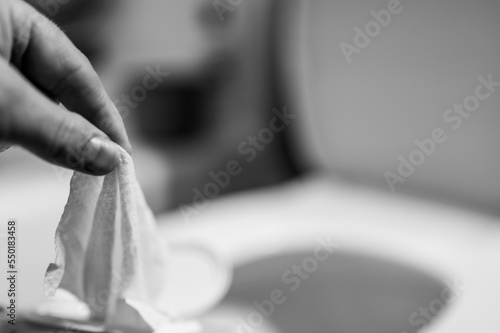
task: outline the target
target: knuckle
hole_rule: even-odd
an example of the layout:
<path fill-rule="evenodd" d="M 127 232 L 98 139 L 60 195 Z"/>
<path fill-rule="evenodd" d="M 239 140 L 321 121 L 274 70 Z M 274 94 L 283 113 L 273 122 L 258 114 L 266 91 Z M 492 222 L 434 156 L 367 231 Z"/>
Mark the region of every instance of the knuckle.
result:
<path fill-rule="evenodd" d="M 64 75 L 56 80 L 51 87 L 48 87 L 49 91 L 51 91 L 55 96 L 60 95 L 64 93 L 68 89 L 72 86 L 68 83 L 76 76 L 83 71 L 83 64 L 76 61 L 65 61 L 65 66 Z M 59 62 L 62 64 L 64 61 Z M 61 59 L 63 57 L 57 57 Z"/>

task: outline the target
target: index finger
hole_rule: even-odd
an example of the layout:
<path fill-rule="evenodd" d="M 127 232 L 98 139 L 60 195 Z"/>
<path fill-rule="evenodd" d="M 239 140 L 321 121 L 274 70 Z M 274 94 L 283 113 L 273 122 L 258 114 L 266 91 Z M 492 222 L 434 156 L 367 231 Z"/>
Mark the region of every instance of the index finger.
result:
<path fill-rule="evenodd" d="M 122 119 L 117 109 L 105 91 L 99 78 L 87 58 L 79 51 L 59 28 L 29 5 L 21 1 L 13 0 L 12 13 L 12 21 L 15 47 L 12 60 L 29 80 L 60 101 L 67 109 L 79 113 L 130 153 L 131 148 Z"/>

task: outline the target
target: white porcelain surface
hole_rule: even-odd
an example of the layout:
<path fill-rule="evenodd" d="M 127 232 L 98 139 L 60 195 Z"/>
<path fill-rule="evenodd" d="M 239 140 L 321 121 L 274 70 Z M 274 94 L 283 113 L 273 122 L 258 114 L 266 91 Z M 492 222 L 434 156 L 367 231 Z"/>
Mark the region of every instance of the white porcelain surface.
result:
<path fill-rule="evenodd" d="M 420 316 L 414 316 L 413 327 L 409 317 L 421 307 L 428 308 L 432 301 L 442 298 L 442 292 L 455 281 L 461 291 L 460 296 L 451 301 L 430 327 L 430 332 L 470 332 L 481 326 L 481 332 L 494 332 L 500 328 L 495 314 L 500 298 L 500 289 L 495 281 L 500 275 L 499 267 L 493 264 L 500 251 L 500 225 L 495 218 L 452 207 L 445 207 L 409 198 L 399 198 L 341 184 L 321 175 L 276 188 L 216 200 L 187 223 L 180 212 L 161 217 L 163 232 L 167 238 L 178 240 L 194 240 L 207 243 L 228 256 L 236 264 L 235 281 L 222 308 L 235 303 L 247 305 L 233 319 L 246 316 L 255 310 L 252 305 L 253 300 L 262 301 L 274 289 L 289 290 L 290 284 L 283 283 L 282 274 L 294 264 L 300 264 L 305 257 L 313 255 L 318 238 L 332 237 L 341 245 L 338 251 L 303 284 L 267 321 L 277 332 L 286 327 L 286 332 L 303 332 L 301 324 L 309 323 L 313 332 L 320 332 L 326 328 L 343 332 L 380 332 L 398 330 L 411 332 Z"/>

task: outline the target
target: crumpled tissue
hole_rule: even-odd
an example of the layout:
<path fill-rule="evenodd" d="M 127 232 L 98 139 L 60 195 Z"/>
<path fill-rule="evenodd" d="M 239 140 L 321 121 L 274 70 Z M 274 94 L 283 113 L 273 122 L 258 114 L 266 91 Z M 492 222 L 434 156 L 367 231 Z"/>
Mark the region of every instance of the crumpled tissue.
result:
<path fill-rule="evenodd" d="M 75 172 L 71 180 L 69 198 L 56 231 L 55 244 L 56 259 L 47 269 L 44 284 L 45 301 L 39 308 L 49 315 L 83 322 L 88 321 L 102 324 L 106 327 L 133 327 L 138 330 L 161 332 L 165 331 L 173 332 L 171 318 L 155 306 L 167 276 L 168 256 L 168 248 L 157 232 L 155 219 L 136 180 L 132 157 L 122 149 L 121 154 L 121 162 L 115 170 L 106 176 L 97 177 Z"/>

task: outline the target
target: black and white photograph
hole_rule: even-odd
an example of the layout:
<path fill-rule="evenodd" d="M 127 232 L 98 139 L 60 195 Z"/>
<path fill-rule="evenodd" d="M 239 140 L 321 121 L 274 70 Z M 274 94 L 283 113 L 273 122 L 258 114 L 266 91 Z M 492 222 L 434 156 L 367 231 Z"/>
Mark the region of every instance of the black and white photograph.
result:
<path fill-rule="evenodd" d="M 0 333 L 500 333 L 500 0 L 0 0 Z"/>

